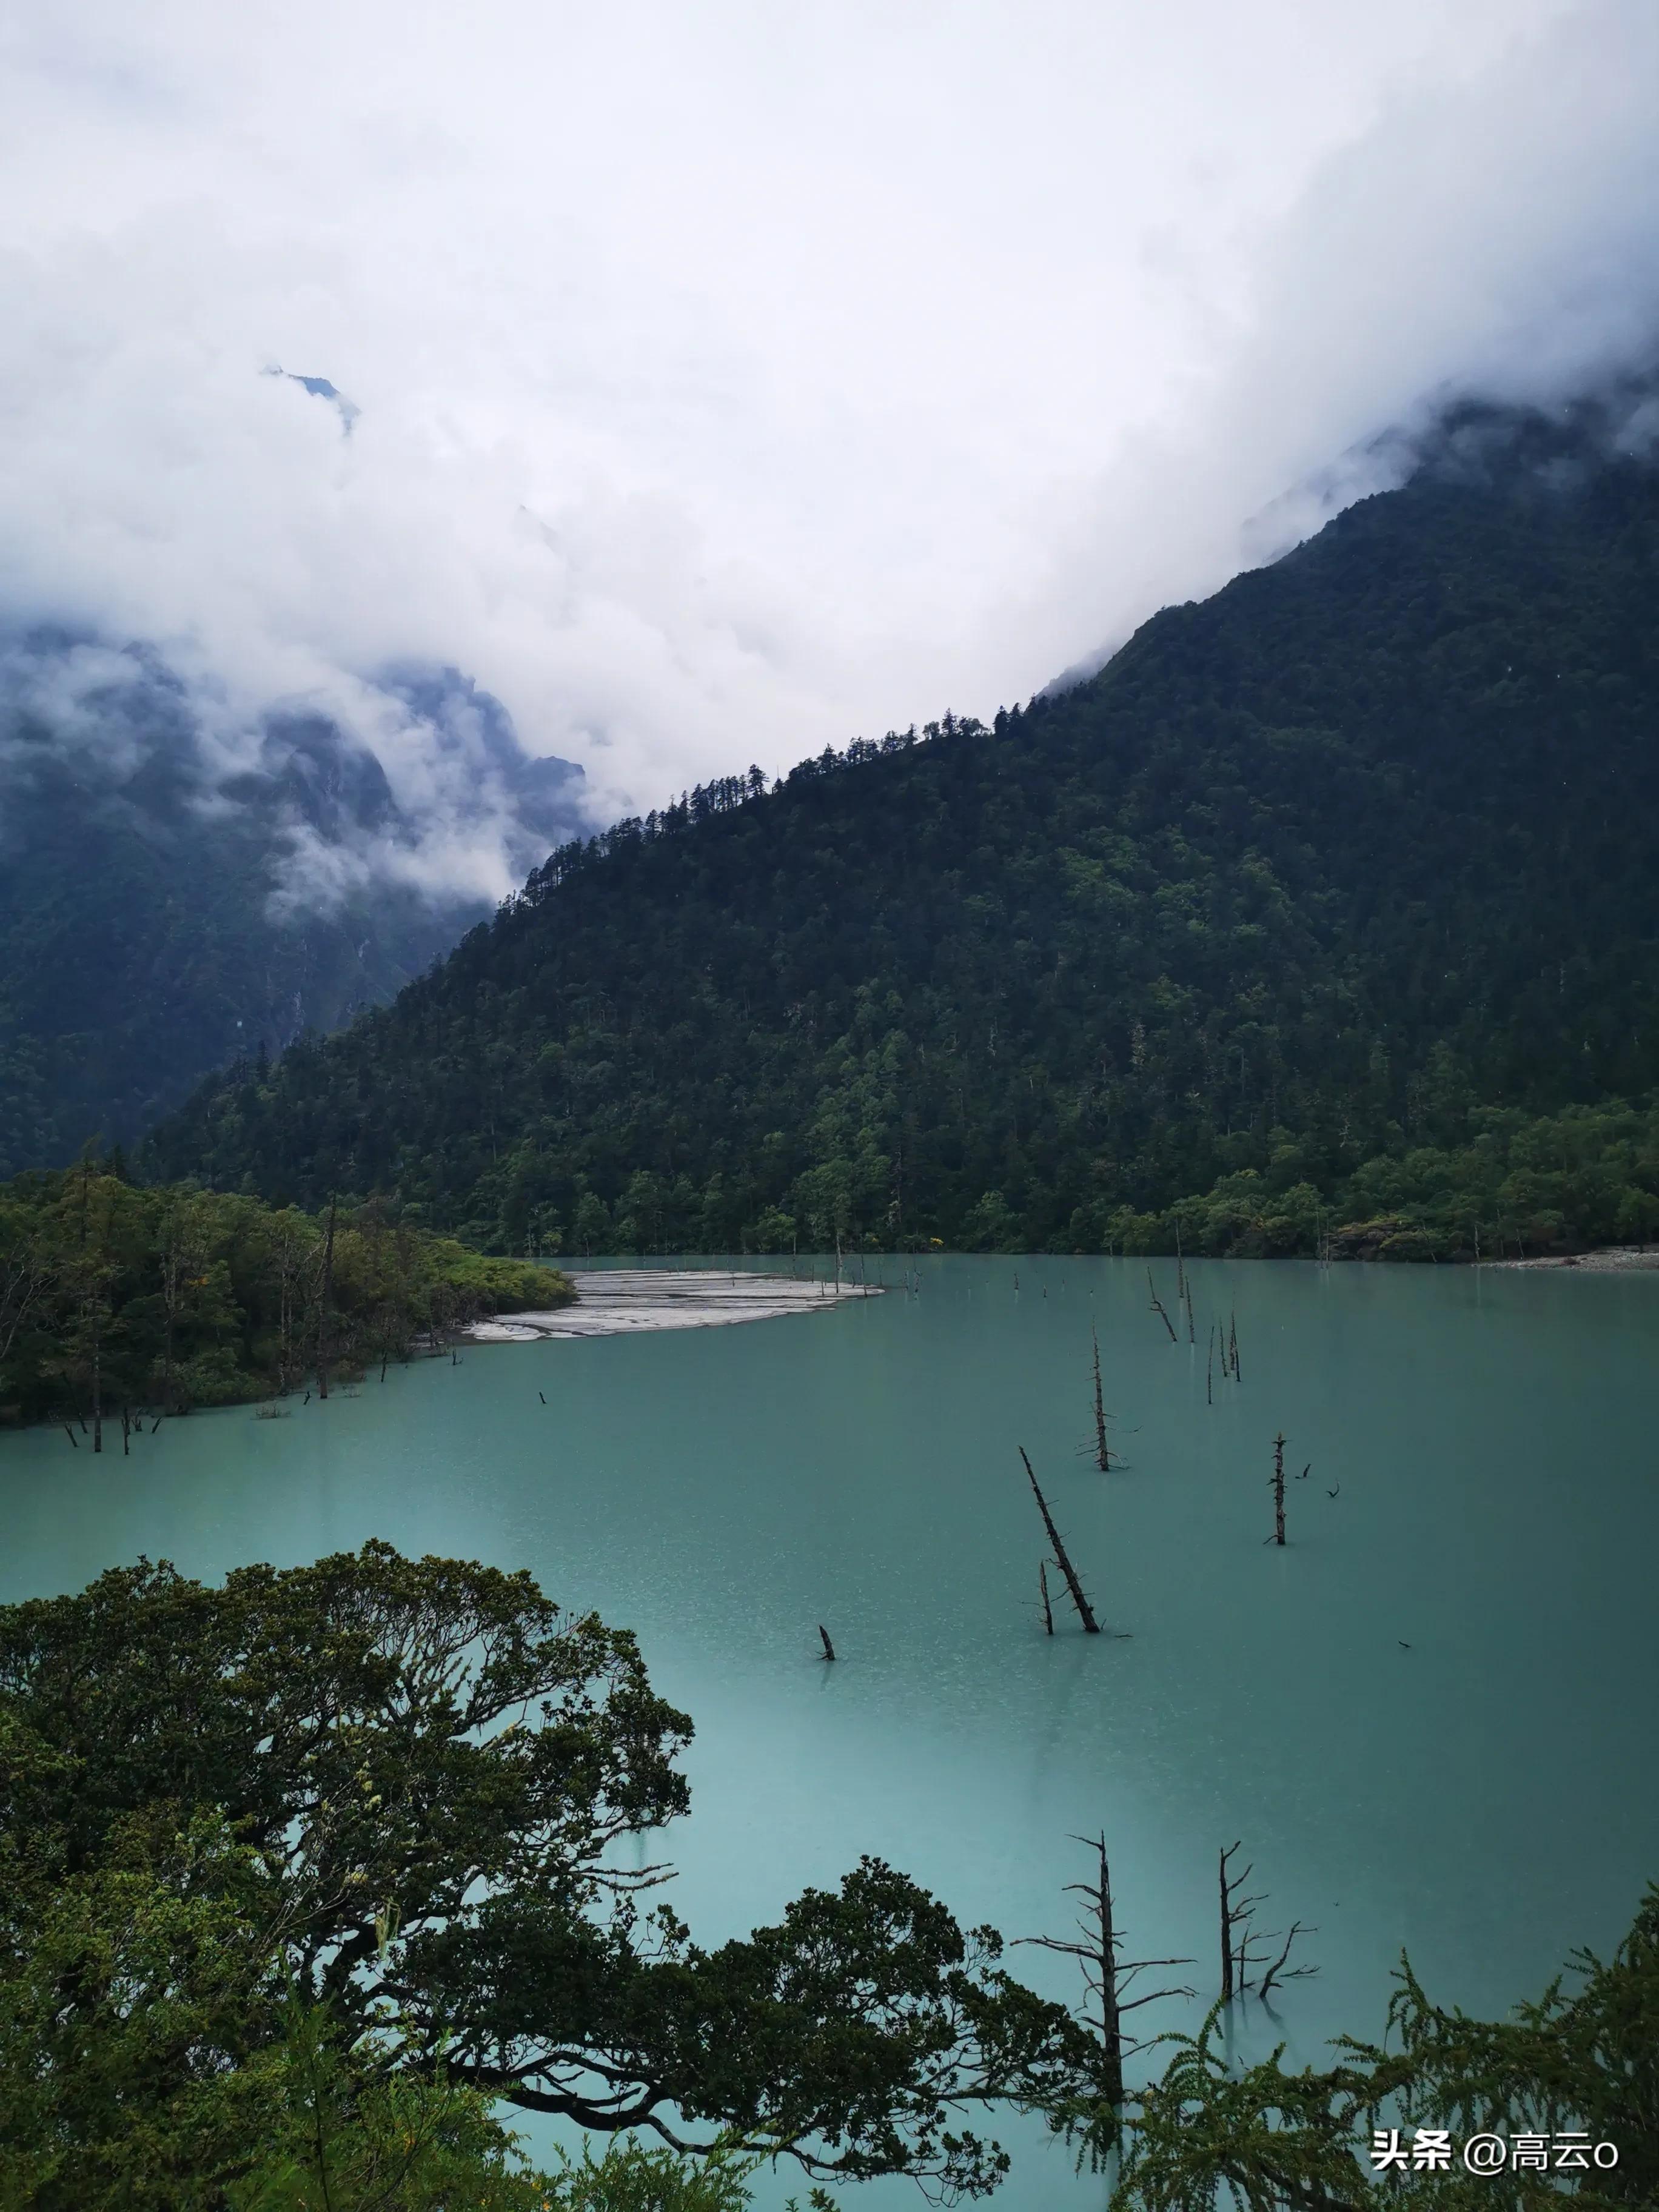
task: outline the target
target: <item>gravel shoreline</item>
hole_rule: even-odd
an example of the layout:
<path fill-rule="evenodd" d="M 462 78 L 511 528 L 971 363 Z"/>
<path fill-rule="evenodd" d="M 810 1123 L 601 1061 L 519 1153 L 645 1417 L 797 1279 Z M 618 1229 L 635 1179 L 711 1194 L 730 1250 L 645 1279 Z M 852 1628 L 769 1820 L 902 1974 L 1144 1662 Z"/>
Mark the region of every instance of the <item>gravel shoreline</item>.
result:
<path fill-rule="evenodd" d="M 1484 1262 L 1488 1267 L 1514 1269 L 1548 1269 L 1575 1268 L 1588 1272 L 1637 1272 L 1659 1270 L 1659 1247 L 1614 1247 L 1589 1251 L 1579 1255 L 1513 1259 Z"/>
<path fill-rule="evenodd" d="M 465 1340 L 481 1343 L 514 1343 L 736 1324 L 795 1314 L 827 1311 L 848 1298 L 881 1294 L 874 1286 L 714 1270 L 566 1269 L 579 1290 L 576 1304 L 549 1311 L 528 1311 L 473 1324 L 459 1334 Z"/>

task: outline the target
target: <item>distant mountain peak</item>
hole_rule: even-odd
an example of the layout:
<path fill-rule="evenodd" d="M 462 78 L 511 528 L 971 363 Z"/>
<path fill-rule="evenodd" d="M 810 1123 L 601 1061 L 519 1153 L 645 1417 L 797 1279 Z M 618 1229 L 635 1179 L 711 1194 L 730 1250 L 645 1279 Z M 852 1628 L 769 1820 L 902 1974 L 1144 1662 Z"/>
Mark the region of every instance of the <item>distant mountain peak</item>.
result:
<path fill-rule="evenodd" d="M 455 668 L 401 666 L 364 679 L 354 727 L 314 698 L 281 700 L 228 728 L 155 647 L 45 626 L 0 636 L 0 1176 L 63 1162 L 90 1135 L 131 1137 L 246 1040 L 279 1050 L 307 1024 L 327 1029 L 391 994 L 492 911 L 499 890 L 586 827 L 580 767 L 526 754 L 501 703 Z"/>
<path fill-rule="evenodd" d="M 1627 450 L 1636 410 L 1557 417 L 1464 413 L 1401 487 L 1354 500 L 1290 554 L 1147 622 L 1093 680 L 1008 714 L 803 764 L 779 786 L 731 776 L 676 806 L 556 854 L 499 917 L 371 1018 L 276 1065 L 259 1086 L 234 1068 L 154 1139 L 156 1169 L 319 1205 L 337 1188 L 416 1196 L 434 1218 L 499 1249 L 769 1250 L 927 1242 L 1073 1251 L 1160 1249 L 1172 1203 L 1191 1204 L 1207 1251 L 1315 1251 L 1331 1220 L 1365 1224 L 1400 1256 L 1443 1257 L 1462 1236 L 1548 1246 L 1583 1209 L 1544 1196 L 1534 1165 L 1602 1188 L 1560 1139 L 1487 1178 L 1484 1212 L 1395 1238 L 1426 1161 L 1468 1155 L 1533 1116 L 1650 1094 L 1659 1077 L 1659 471 Z M 1601 1216 L 1623 1236 L 1659 1214 L 1610 1153 Z M 1472 1188 L 1462 1165 L 1422 1188 Z"/>

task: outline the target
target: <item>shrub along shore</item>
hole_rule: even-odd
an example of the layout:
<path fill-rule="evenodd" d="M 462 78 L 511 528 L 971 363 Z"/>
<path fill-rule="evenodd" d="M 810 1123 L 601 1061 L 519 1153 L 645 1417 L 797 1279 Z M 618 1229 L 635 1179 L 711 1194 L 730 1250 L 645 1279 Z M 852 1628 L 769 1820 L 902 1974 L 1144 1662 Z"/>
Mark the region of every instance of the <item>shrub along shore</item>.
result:
<path fill-rule="evenodd" d="M 544 1265 L 485 1255 L 402 1220 L 380 1203 L 335 1206 L 320 1216 L 185 1184 L 136 1188 L 114 1164 L 87 1160 L 70 1170 L 24 1175 L 0 1187 L 0 1414 L 13 1420 L 63 1419 L 93 1434 L 143 1408 L 173 1414 L 351 1380 L 488 1315 L 569 1304 L 575 1291 L 565 1276 Z"/>

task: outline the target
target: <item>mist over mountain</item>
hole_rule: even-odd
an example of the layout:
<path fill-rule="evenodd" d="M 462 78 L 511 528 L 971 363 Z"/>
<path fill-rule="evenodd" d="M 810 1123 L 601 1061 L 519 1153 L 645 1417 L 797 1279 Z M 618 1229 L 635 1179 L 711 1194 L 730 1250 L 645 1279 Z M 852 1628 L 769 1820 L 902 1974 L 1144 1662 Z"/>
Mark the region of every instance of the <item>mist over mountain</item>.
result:
<path fill-rule="evenodd" d="M 313 703 L 278 702 L 251 721 L 205 719 L 201 698 L 155 648 L 40 629 L 0 641 L 0 1174 L 64 1161 L 90 1138 L 130 1139 L 239 1048 L 278 1051 L 307 1029 L 330 1030 L 392 993 L 450 946 L 535 858 L 583 825 L 581 770 L 567 763 L 526 757 L 501 704 L 453 669 L 395 667 L 365 689 L 357 715 L 397 738 L 380 750 Z"/>
<path fill-rule="evenodd" d="M 1147 623 L 1095 678 L 983 725 L 954 719 L 805 763 L 774 790 L 757 775 L 717 781 L 678 805 L 557 851 L 515 902 L 393 1004 L 264 1071 L 245 1060 L 157 1133 L 153 1164 L 317 1204 L 331 1191 L 384 1191 L 489 1243 L 722 1249 L 848 1237 L 1103 1249 L 1173 1201 L 1220 1192 L 1212 1249 L 1305 1249 L 1332 1207 L 1387 1209 L 1420 1174 L 1504 1176 L 1526 1118 L 1644 1095 L 1659 1084 L 1659 491 L 1649 387 L 1636 384 L 1554 412 L 1465 405 L 1444 417 L 1401 488 L 1358 501 L 1285 558 Z M 1486 1235 L 1558 1234 L 1536 1175 L 1492 1204 Z M 1659 1207 L 1632 1154 L 1595 1202 L 1630 1229 Z"/>
<path fill-rule="evenodd" d="M 464 669 L 509 708 L 528 750 L 581 762 L 601 819 L 641 811 L 737 762 L 778 772 L 859 732 L 1024 697 L 1173 601 L 1208 593 L 1394 477 L 1319 474 L 1390 424 L 1471 391 L 1545 404 L 1649 345 L 1659 324 L 1659 15 L 1647 0 L 1273 0 L 1002 9 L 771 17 L 763 39 L 744 0 L 602 11 L 526 8 L 415 17 L 382 0 L 231 17 L 196 0 L 140 11 L 76 0 L 75 33 L 43 15 L 9 46 L 0 143 L 0 621 L 161 641 L 208 716 L 301 696 L 349 726 L 360 674 L 415 655 Z"/>

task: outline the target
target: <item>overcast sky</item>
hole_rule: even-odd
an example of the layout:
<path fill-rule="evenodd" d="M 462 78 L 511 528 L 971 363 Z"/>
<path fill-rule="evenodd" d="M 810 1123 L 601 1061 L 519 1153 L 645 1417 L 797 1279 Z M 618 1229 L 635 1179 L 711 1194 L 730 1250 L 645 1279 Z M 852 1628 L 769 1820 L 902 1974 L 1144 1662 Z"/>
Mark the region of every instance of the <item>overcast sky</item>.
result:
<path fill-rule="evenodd" d="M 830 742 L 1024 697 L 1170 599 L 1201 594 L 1316 510 L 1280 497 L 1448 388 L 1549 395 L 1645 344 L 1659 304 L 1659 11 L 1651 0 L 721 0 L 293 1 L 258 9 L 200 0 L 13 0 L 0 32 L 0 619 L 54 616 L 160 641 L 228 727 L 273 698 L 311 697 L 373 730 L 362 680 L 389 659 L 453 662 L 501 696 L 529 749 L 580 760 L 608 813 L 753 759 L 775 770 Z M 269 368 L 330 378 L 360 410 L 347 433 L 340 411 Z"/>

